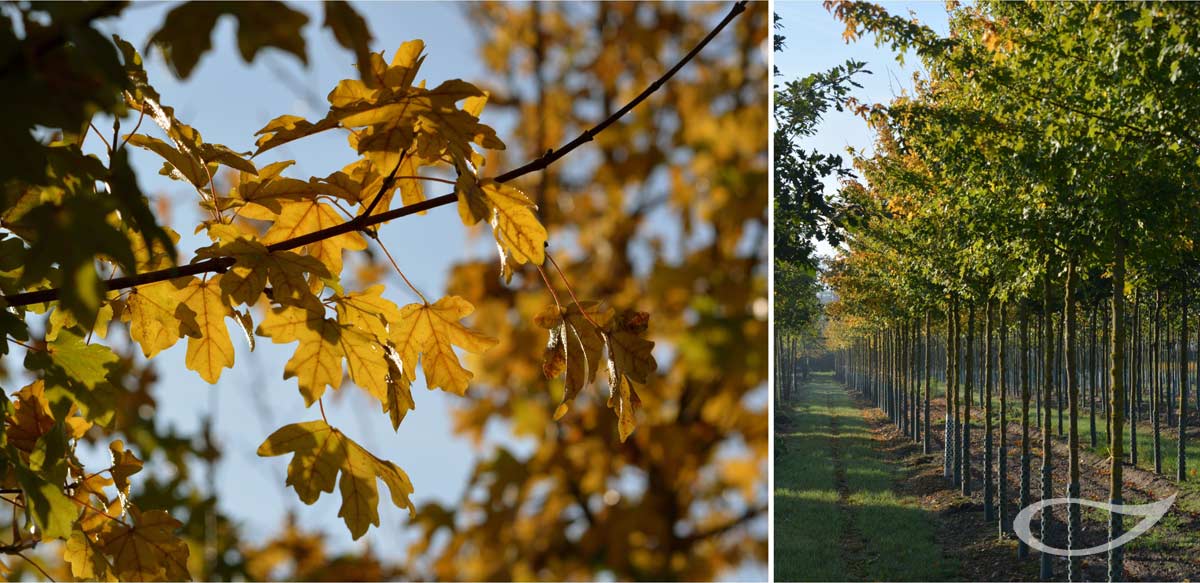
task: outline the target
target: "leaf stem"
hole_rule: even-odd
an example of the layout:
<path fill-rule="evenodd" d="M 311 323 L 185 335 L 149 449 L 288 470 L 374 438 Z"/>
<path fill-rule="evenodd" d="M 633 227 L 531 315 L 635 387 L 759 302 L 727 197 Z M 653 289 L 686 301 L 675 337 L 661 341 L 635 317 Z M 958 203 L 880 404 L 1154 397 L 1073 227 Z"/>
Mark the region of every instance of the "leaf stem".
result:
<path fill-rule="evenodd" d="M 586 320 L 599 330 L 603 332 L 604 328 L 594 321 L 588 313 L 583 307 L 576 296 L 567 278 L 562 270 L 547 249 L 545 252 L 546 257 L 551 263 L 557 271 L 573 301 L 580 311 Z"/>
<path fill-rule="evenodd" d="M 545 283 L 546 287 L 560 311 L 561 311 L 562 307 L 561 303 L 554 289 L 541 266 L 534 264 L 537 270 Z"/>
<path fill-rule="evenodd" d="M 323 404 L 323 398 L 318 398 L 319 409 L 323 420 L 327 425 L 328 423 L 326 413 Z"/>
<path fill-rule="evenodd" d="M 412 291 L 418 295 L 424 304 L 428 305 L 429 303 L 425 296 L 414 286 L 399 267 L 397 263 L 386 247 L 374 232 L 368 232 L 383 251 L 396 271 Z"/>

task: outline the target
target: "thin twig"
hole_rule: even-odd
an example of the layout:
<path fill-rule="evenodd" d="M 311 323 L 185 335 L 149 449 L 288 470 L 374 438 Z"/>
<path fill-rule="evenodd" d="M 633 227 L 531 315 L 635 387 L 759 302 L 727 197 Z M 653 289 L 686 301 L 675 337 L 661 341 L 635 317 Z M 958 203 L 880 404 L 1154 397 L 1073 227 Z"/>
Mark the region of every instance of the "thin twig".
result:
<path fill-rule="evenodd" d="M 52 583 L 56 582 L 38 563 L 27 557 L 21 552 L 15 552 L 14 554 L 34 566 L 46 579 Z"/>
<path fill-rule="evenodd" d="M 542 170 L 585 143 L 593 140 L 595 136 L 613 124 L 665 83 L 697 54 L 737 16 L 745 10 L 747 0 L 743 0 L 736 3 L 720 23 L 698 44 L 673 67 L 622 108 L 559 149 L 550 151 L 529 163 L 500 175 L 493 180 L 498 183 L 507 182 L 533 172 Z M 289 250 L 351 232 L 364 231 L 368 227 L 457 202 L 458 195 L 454 192 L 373 215 L 363 215 L 361 220 L 353 220 L 267 246 L 270 251 Z M 216 257 L 205 261 L 114 279 L 106 284 L 108 290 L 123 289 L 202 273 L 227 271 L 236 261 L 231 257 Z M 0 306 L 21 306 L 57 300 L 60 294 L 58 287 L 9 295 L 0 297 Z"/>
<path fill-rule="evenodd" d="M 134 128 L 131 133 L 127 135 L 117 149 L 119 150 L 124 148 L 128 142 L 137 132 L 145 116 L 145 108 L 144 106 L 139 110 L 140 114 Z"/>
<path fill-rule="evenodd" d="M 89 122 L 89 127 L 102 141 L 105 145 L 108 153 L 111 156 L 113 152 L 113 147 L 100 131 L 96 128 L 92 122 Z"/>

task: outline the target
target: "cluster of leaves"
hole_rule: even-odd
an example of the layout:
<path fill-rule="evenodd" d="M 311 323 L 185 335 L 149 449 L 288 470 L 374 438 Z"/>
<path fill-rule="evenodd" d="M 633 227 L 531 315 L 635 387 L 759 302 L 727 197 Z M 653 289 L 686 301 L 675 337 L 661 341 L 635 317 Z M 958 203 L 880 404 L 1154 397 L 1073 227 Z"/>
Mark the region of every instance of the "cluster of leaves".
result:
<path fill-rule="evenodd" d="M 496 279 L 510 284 L 526 263 L 543 273 L 548 235 L 534 201 L 501 177 L 487 178 L 485 152 L 505 148 L 493 129 L 478 120 L 489 93 L 458 79 L 430 88 L 416 78 L 424 58 L 422 41 L 404 43 L 391 58 L 370 51 L 366 24 L 346 3 L 325 3 L 326 27 L 358 57 L 359 78 L 342 80 L 329 94 L 327 115 L 315 122 L 284 114 L 260 129 L 253 153 L 204 141 L 199 131 L 180 120 L 152 86 L 136 48 L 121 39 L 99 36 L 92 21 L 121 12 L 122 4 L 21 6 L 9 24 L 0 73 L 28 101 L 1 126 L 24 156 L 6 159 L 0 177 L 0 305 L 0 355 L 20 346 L 30 384 L 1 400 L 5 420 L 0 437 L 0 486 L 15 509 L 24 509 L 29 536 L 14 535 L 13 554 L 54 539 L 66 540 L 64 558 L 76 578 L 187 580 L 197 558 L 178 531 L 188 527 L 162 508 L 149 509 L 130 498 L 130 478 L 143 464 L 119 439 L 110 442 L 113 466 L 98 471 L 84 468 L 74 452 L 79 442 L 131 431 L 126 403 L 133 357 L 104 342 L 115 324 L 146 360 L 186 339 L 185 365 L 211 384 L 234 365 L 235 353 L 227 319 L 243 330 L 251 351 L 257 335 L 281 344 L 299 343 L 282 374 L 295 379 L 307 407 L 348 381 L 374 398 L 396 428 L 416 406 L 411 390 L 420 366 L 427 386 L 463 396 L 473 378 L 456 349 L 482 354 L 498 341 L 463 324 L 481 299 L 450 295 L 431 303 L 414 287 L 421 302 L 400 306 L 385 297 L 382 284 L 356 290 L 343 286 L 343 253 L 366 250 L 378 224 L 453 200 L 465 225 L 488 222 L 499 253 Z M 649 313 L 580 300 L 558 271 L 572 302 L 555 304 L 528 318 L 550 332 L 541 372 L 565 381 L 555 418 L 560 418 L 605 361 L 620 441 L 632 434 L 640 398 L 634 385 L 650 382 L 657 367 L 647 335 Z M 379 521 L 377 480 L 383 480 L 395 505 L 415 513 L 412 482 L 399 466 L 376 457 L 326 421 L 322 405 L 321 420 L 285 425 L 263 441 L 259 456 L 292 455 L 287 482 L 307 505 L 338 486 L 342 499 L 340 515 L 356 540 Z M 240 4 L 189 2 L 174 8 L 151 40 L 179 76 L 188 76 L 210 46 L 211 29 L 224 14 L 238 19 L 238 47 L 248 62 L 265 46 L 285 50 L 307 61 L 301 29 L 308 17 L 278 2 Z M 130 146 L 162 157 L 161 172 L 194 191 L 205 217 L 194 229 L 211 240 L 183 264 L 176 253 L 177 232 L 160 224 L 128 163 Z M 328 176 L 288 177 L 289 159 L 262 165 L 256 157 L 281 145 L 334 129 L 345 131 L 357 160 Z M 106 161 L 82 151 L 100 113 L 115 119 Z M 425 182 L 453 183 L 454 193 L 436 200 L 425 197 Z M 139 131 L 148 117 L 162 137 Z M 234 176 L 230 188 L 217 188 L 220 173 Z M 133 131 L 121 134 L 121 121 L 137 117 Z M 29 322 L 46 313 L 41 330 Z M 452 171 L 455 181 L 434 176 Z"/>

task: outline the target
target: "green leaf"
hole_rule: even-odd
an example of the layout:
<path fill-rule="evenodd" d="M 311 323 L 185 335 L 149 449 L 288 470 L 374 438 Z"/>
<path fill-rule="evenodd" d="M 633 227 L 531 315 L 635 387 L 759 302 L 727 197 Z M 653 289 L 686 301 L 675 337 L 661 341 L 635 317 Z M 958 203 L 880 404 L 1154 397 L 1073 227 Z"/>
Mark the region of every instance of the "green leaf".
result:
<path fill-rule="evenodd" d="M 44 539 L 56 538 L 65 539 L 70 536 L 73 523 L 78 516 L 77 507 L 62 491 L 60 486 L 51 483 L 21 464 L 13 464 L 13 470 L 35 522 L 42 533 Z M 18 459 L 16 452 L 10 450 L 10 460 Z"/>

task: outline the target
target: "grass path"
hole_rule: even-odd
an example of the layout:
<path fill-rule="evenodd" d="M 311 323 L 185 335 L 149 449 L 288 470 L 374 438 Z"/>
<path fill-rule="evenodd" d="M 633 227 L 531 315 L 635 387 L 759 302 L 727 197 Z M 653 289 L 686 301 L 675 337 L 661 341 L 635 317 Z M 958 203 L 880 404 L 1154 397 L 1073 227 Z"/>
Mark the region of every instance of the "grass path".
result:
<path fill-rule="evenodd" d="M 845 389 L 834 382 L 831 376 L 819 374 L 799 391 L 800 401 L 776 412 L 775 506 L 775 580 L 780 581 L 836 580 L 941 580 L 954 578 L 958 568 L 935 542 L 936 525 L 931 514 L 921 509 L 916 499 L 896 494 L 895 483 L 903 474 L 903 469 L 878 448 L 861 410 L 853 405 Z"/>

